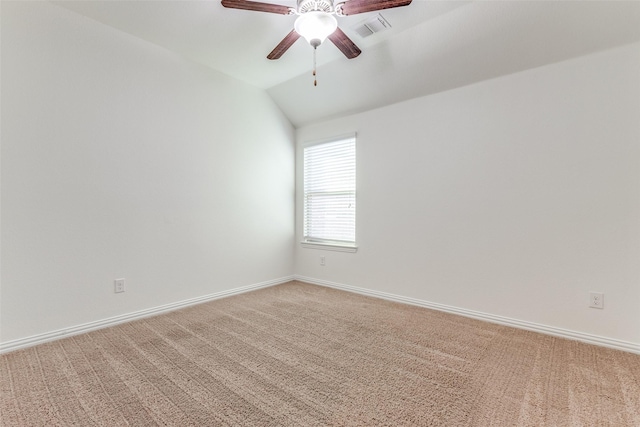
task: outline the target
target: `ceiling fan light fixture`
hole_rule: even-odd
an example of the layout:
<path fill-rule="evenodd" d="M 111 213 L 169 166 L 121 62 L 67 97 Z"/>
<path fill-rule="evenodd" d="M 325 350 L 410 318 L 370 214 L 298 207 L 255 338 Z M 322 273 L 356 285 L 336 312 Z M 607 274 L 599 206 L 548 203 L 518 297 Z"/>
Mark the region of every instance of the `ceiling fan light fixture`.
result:
<path fill-rule="evenodd" d="M 327 12 L 317 11 L 310 12 L 307 12 L 299 16 L 296 20 L 294 26 L 295 31 L 306 39 L 309 44 L 315 48 L 321 44 L 324 40 L 336 30 L 338 25 L 336 18 Z"/>

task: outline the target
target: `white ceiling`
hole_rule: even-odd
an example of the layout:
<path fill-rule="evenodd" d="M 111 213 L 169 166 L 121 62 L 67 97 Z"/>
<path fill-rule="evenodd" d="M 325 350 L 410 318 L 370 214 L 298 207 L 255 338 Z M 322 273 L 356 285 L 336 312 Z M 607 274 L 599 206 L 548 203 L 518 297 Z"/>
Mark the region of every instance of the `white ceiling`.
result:
<path fill-rule="evenodd" d="M 270 61 L 265 57 L 293 27 L 296 17 L 223 8 L 218 0 L 193 1 L 189 0 L 157 1 L 87 0 L 75 1 L 61 0 L 54 3 L 180 54 L 187 58 L 266 90 L 294 125 L 298 126 L 349 113 L 358 112 L 449 89 L 629 43 L 640 41 L 640 1 L 492 1 L 414 0 L 410 6 L 380 11 L 394 28 L 363 39 L 353 29 L 377 12 L 339 18 L 339 26 L 364 52 L 357 58 L 348 60 L 328 41 L 318 48 L 318 86 L 314 88 L 311 73 L 313 60 L 312 49 L 302 38 L 278 60 Z M 295 6 L 295 0 L 261 0 L 291 6 Z"/>

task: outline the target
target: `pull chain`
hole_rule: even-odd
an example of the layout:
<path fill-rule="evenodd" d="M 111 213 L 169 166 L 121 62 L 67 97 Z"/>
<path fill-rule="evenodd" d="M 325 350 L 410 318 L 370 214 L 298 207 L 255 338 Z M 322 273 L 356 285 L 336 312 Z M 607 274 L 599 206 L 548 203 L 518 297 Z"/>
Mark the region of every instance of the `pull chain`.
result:
<path fill-rule="evenodd" d="M 316 71 L 316 55 L 317 47 L 314 47 L 313 56 L 313 70 L 314 82 L 314 86 L 317 86 Z"/>

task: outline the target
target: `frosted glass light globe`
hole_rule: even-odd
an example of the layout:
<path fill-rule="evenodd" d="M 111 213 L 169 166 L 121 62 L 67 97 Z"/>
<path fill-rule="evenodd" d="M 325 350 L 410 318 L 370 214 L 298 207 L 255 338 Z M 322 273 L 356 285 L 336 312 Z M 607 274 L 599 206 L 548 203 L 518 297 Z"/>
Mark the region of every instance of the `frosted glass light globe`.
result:
<path fill-rule="evenodd" d="M 334 16 L 328 13 L 319 11 L 313 11 L 305 13 L 297 18 L 294 25 L 295 31 L 306 39 L 308 43 L 314 47 L 314 48 L 318 46 L 330 35 L 337 29 L 337 21 Z"/>

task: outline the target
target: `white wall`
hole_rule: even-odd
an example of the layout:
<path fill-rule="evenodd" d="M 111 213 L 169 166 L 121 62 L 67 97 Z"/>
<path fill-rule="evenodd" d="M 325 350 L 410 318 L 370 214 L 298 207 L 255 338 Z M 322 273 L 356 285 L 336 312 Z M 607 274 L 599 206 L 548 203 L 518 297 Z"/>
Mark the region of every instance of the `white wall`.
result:
<path fill-rule="evenodd" d="M 1 210 L 2 225 L 1 340 L 5 342 L 243 286 L 289 277 L 293 273 L 294 173 L 294 129 L 263 91 L 186 61 L 162 49 L 45 2 L 2 2 L 2 101 Z M 113 294 L 113 279 L 125 277 L 128 285 L 125 294 Z"/>
<path fill-rule="evenodd" d="M 459 308 L 640 344 L 640 111 L 640 44 L 634 44 L 378 109 L 298 129 L 298 157 L 301 143 L 357 130 L 358 178 L 357 236 L 359 252 L 352 254 L 296 247 L 296 274 L 317 280 L 365 288 Z M 588 291 L 605 293 L 605 310 L 588 309 Z M 301 215 L 302 199 L 297 197 L 297 241 L 301 239 L 302 220 Z M 300 196 L 302 176 L 298 168 L 296 182 Z M 319 256 L 326 256 L 326 267 L 320 267 Z"/>

